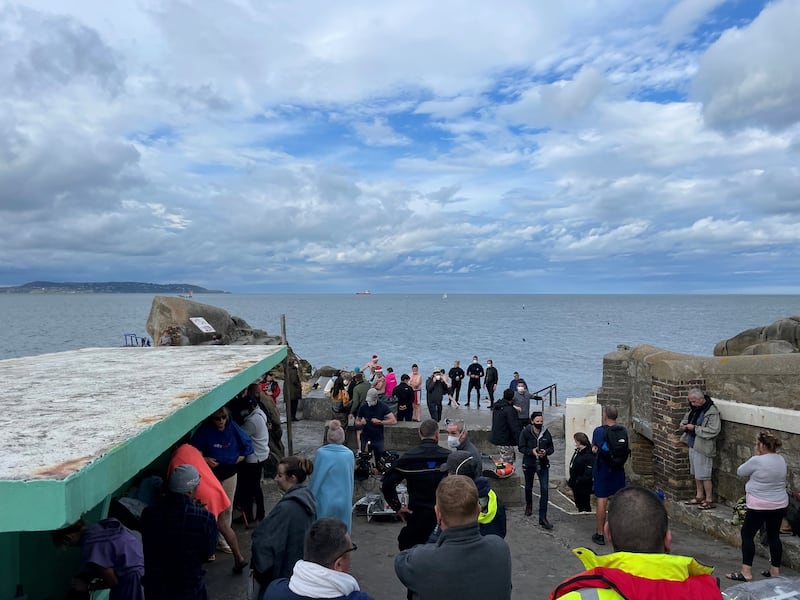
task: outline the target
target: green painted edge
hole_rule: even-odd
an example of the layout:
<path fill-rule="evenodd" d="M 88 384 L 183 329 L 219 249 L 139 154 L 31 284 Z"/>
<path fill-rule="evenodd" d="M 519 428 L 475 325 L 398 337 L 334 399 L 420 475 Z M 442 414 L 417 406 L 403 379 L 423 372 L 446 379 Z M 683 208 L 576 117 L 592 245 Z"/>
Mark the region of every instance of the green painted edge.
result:
<path fill-rule="evenodd" d="M 0 480 L 0 496 L 3 500 L 3 509 L 0 513 L 0 532 L 48 531 L 63 527 L 76 521 L 87 511 L 104 501 L 211 413 L 221 407 L 250 383 L 282 361 L 289 353 L 284 345 L 276 352 L 247 368 L 134 437 L 124 442 L 79 471 L 62 480 Z"/>

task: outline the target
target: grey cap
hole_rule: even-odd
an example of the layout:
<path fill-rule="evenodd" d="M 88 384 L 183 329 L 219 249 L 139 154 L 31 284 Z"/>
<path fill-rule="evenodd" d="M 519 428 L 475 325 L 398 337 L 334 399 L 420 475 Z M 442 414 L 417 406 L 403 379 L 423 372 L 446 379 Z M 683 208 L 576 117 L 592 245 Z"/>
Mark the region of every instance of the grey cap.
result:
<path fill-rule="evenodd" d="M 178 493 L 184 493 L 192 491 L 199 485 L 201 477 L 197 469 L 193 466 L 189 464 L 183 464 L 176 467 L 170 476 L 168 487 L 170 491 Z"/>
<path fill-rule="evenodd" d="M 374 388 L 370 388 L 367 392 L 366 396 L 366 400 L 375 399 L 376 401 L 379 397 L 379 392 Z"/>

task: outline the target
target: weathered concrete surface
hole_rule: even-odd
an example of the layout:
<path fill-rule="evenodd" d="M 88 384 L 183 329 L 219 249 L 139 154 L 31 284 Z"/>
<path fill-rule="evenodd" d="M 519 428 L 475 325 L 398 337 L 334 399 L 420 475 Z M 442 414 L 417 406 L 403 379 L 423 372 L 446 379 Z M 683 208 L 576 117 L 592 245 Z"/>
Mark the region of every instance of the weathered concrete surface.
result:
<path fill-rule="evenodd" d="M 536 517 L 525 517 L 521 507 L 510 507 L 508 511 L 508 534 L 506 538 L 512 551 L 513 600 L 544 600 L 552 589 L 563 579 L 581 570 L 580 563 L 571 552 L 572 548 L 586 546 L 603 555 L 612 552 L 611 546 L 596 546 L 590 541 L 594 528 L 594 514 L 576 514 L 570 502 L 557 491 L 554 481 L 548 518 L 554 525 L 554 530 L 547 532 L 539 527 Z M 352 572 L 364 590 L 378 600 L 402 600 L 406 591 L 395 577 L 393 563 L 397 550 L 397 536 L 402 525 L 394 521 L 368 521 L 363 517 L 354 517 L 352 537 L 360 549 L 353 555 Z M 672 552 L 694 556 L 701 562 L 715 567 L 715 576 L 720 578 L 723 591 L 736 583 L 724 578 L 724 573 L 739 570 L 741 563 L 740 550 L 730 543 L 721 541 L 679 522 L 674 515 L 677 505 L 668 502 L 668 510 L 673 513 L 671 528 L 673 535 Z M 207 565 L 209 593 L 212 600 L 246 599 L 244 577 L 231 575 L 232 560 L 229 555 L 218 554 L 216 562 Z M 320 443 L 322 426 L 319 422 L 295 422 L 295 449 L 311 456 Z M 465 414 L 470 426 L 488 425 L 489 411 L 460 409 L 459 414 Z M 268 511 L 279 497 L 274 481 L 264 483 Z M 238 527 L 238 531 L 245 555 L 249 557 L 251 533 Z M 728 517 L 729 509 L 719 508 L 696 517 L 709 520 L 714 513 L 720 521 Z M 756 573 L 769 565 L 761 553 L 753 565 Z M 554 463 L 562 453 L 559 449 L 565 441 L 557 436 Z M 784 568 L 783 573 L 790 576 L 798 574 L 795 570 Z M 800 539 L 783 537 L 785 546 Z M 551 473 L 564 472 L 561 464 L 561 470 L 551 467 Z M 559 415 L 554 411 L 550 418 L 558 421 Z M 687 512 L 691 507 L 679 507 Z M 696 513 L 704 512 L 692 509 Z"/>

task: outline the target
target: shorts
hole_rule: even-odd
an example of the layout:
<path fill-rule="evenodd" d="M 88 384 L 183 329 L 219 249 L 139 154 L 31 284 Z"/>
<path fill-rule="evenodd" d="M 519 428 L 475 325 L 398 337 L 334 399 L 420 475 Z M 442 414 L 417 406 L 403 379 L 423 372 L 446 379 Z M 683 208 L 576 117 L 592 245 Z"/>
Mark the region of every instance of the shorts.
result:
<path fill-rule="evenodd" d="M 414 393 L 414 400 L 413 402 L 415 406 L 420 406 L 421 390 L 415 390 Z"/>
<path fill-rule="evenodd" d="M 618 491 L 626 486 L 626 477 L 624 469 L 610 469 L 604 465 L 599 465 L 600 460 L 595 468 L 594 487 L 596 498 L 608 498 L 614 495 Z"/>
<path fill-rule="evenodd" d="M 712 479 L 713 458 L 704 455 L 692 448 L 689 448 L 689 458 L 690 472 L 694 477 L 697 480 L 703 481 Z"/>

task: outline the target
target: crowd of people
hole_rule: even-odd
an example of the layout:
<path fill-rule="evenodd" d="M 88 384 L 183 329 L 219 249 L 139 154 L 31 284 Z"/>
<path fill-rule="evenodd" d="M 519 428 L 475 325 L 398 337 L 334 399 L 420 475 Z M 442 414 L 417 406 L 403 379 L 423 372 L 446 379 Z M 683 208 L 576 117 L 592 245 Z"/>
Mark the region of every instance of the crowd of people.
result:
<path fill-rule="evenodd" d="M 72 587 L 80 593 L 109 587 L 112 599 L 207 599 L 203 565 L 221 552 L 233 555 L 233 574 L 241 574 L 249 564 L 258 600 L 333 598 L 364 600 L 371 598 L 349 572 L 356 546 L 351 539 L 354 454 L 345 444 L 347 427 L 357 430 L 360 450 L 372 450 L 376 459 L 384 452 L 384 428 L 400 421 L 418 421 L 419 444 L 400 455 L 382 476 L 381 491 L 387 505 L 403 520 L 394 561 L 395 576 L 408 589 L 408 598 L 511 598 L 512 553 L 506 541 L 506 509 L 484 472 L 484 458 L 471 439 L 464 419 L 447 420 L 447 446 L 440 445 L 440 418 L 445 397 L 455 408 L 481 402 L 480 391 L 485 388 L 492 418 L 490 441 L 512 465 L 521 454 L 526 516 L 533 516 L 533 485 L 538 477 L 538 523 L 548 531 L 549 460 L 555 445 L 541 413 L 530 406 L 537 399 L 517 372 L 497 400 L 497 371 L 489 360 L 485 370 L 476 357 L 465 371 L 456 360 L 448 373 L 435 368 L 424 384 L 430 419 L 422 419 L 419 411 L 423 381 L 416 364 L 398 380 L 391 368 L 384 373 L 376 355 L 361 369 L 339 372 L 325 391 L 340 415 L 326 424 L 326 442 L 313 457 L 284 456 L 279 409 L 280 386 L 269 373 L 211 415 L 172 453 L 160 493 L 144 503 L 133 533 L 113 517 L 88 527 L 84 522 L 56 533 L 60 543 L 81 545 L 84 565 Z M 670 554 L 671 536 L 663 500 L 650 490 L 627 485 L 624 466 L 629 453 L 627 428 L 617 423 L 617 409 L 605 406 L 602 423 L 589 434 L 576 432 L 568 482 L 578 512 L 591 512 L 591 495 L 596 496 L 596 545 L 612 544 L 615 552 L 601 557 L 584 548 L 575 552 L 588 570 L 557 585 L 549 598 L 581 599 L 586 589 L 605 590 L 599 597 L 637 597 L 632 591 L 645 589 L 655 597 L 722 598 L 710 569 L 688 557 Z M 747 511 L 742 528 L 742 567 L 726 577 L 745 582 L 753 579 L 754 537 L 763 524 L 766 529 L 771 559 L 763 577 L 779 576 L 782 554 L 779 530 L 788 503 L 785 487 L 787 469 L 777 436 L 762 431 L 755 442 L 754 455 L 739 467 L 738 474 L 747 478 Z M 678 433 L 689 449 L 690 469 L 696 483 L 696 496 L 685 503 L 704 511 L 713 506 L 711 475 L 721 415 L 711 399 L 697 388 L 688 393 L 689 406 Z M 245 528 L 253 529 L 251 557 L 244 557 L 231 522 L 234 509 Z M 263 480 L 272 477 L 283 495 L 267 513 L 262 487 Z M 406 483 L 407 501 L 397 493 L 400 483 Z M 286 418 L 296 418 L 292 405 L 290 397 Z M 462 380 L 467 379 L 466 399 L 461 394 Z M 468 563 L 471 577 L 462 577 Z"/>

